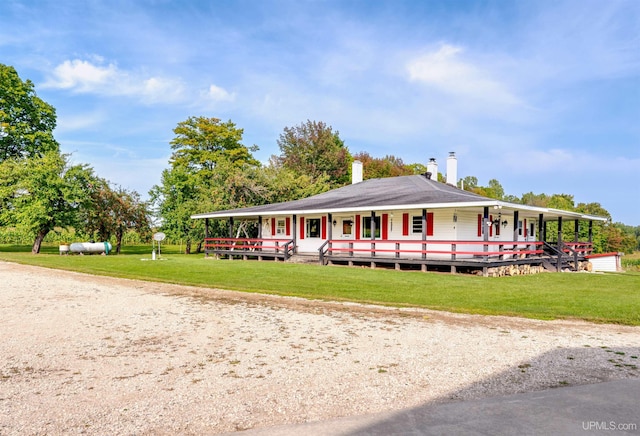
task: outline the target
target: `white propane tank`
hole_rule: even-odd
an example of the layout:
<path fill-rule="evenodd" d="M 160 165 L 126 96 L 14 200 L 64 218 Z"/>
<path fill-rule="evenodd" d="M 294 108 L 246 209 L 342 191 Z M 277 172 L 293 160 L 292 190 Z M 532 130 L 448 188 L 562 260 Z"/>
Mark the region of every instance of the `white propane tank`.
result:
<path fill-rule="evenodd" d="M 83 242 L 79 243 L 72 243 L 70 246 L 70 253 L 78 253 L 80 254 L 87 253 L 109 254 L 112 248 L 111 244 L 108 242 Z"/>

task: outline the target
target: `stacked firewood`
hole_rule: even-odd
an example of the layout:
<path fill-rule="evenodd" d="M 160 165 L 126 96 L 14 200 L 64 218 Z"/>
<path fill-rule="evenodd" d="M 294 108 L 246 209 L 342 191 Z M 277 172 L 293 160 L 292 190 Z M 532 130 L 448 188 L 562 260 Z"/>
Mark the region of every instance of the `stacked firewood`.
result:
<path fill-rule="evenodd" d="M 499 277 L 523 275 L 538 274 L 546 271 L 542 265 L 535 265 L 523 264 L 521 265 L 511 265 L 488 268 L 487 273 L 488 277 Z M 592 272 L 592 264 L 588 261 L 579 261 L 577 272 Z M 572 262 L 567 269 L 563 269 L 563 272 L 572 272 L 576 270 Z M 476 273 L 481 276 L 483 273 L 481 270 Z"/>
<path fill-rule="evenodd" d="M 522 264 L 524 265 L 511 265 L 488 268 L 487 273 L 489 277 L 502 277 L 506 276 L 527 275 L 540 273 L 545 271 L 544 267 L 536 265 Z M 482 271 L 480 271 L 478 275 L 482 275 Z"/>

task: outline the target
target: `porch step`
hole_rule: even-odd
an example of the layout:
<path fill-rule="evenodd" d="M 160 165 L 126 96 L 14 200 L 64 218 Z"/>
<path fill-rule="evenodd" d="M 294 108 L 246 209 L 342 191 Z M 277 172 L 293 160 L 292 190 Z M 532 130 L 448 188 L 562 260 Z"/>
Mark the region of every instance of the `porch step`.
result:
<path fill-rule="evenodd" d="M 303 264 L 319 264 L 319 257 L 318 255 L 306 254 L 294 254 L 286 261 L 290 263 Z"/>
<path fill-rule="evenodd" d="M 542 265 L 545 269 L 546 270 L 552 272 L 557 272 L 557 269 L 555 264 L 551 263 L 551 261 L 545 259 L 542 261 Z"/>

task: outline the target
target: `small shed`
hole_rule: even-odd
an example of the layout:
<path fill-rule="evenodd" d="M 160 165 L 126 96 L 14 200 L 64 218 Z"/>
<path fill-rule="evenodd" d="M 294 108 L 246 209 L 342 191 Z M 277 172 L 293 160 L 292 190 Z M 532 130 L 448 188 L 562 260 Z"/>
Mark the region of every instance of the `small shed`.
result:
<path fill-rule="evenodd" d="M 622 271 L 621 260 L 623 253 L 615 252 L 610 253 L 606 253 L 596 254 L 585 256 L 587 260 L 589 260 L 592 265 L 592 270 L 600 272 L 618 272 Z"/>

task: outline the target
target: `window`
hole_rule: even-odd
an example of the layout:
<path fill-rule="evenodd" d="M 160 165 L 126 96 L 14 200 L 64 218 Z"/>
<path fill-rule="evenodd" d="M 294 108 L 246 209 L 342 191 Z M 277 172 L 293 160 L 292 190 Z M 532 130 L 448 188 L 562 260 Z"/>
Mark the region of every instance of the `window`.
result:
<path fill-rule="evenodd" d="M 282 235 L 286 234 L 286 224 L 285 219 L 278 219 L 277 221 L 276 234 L 278 235 Z"/>
<path fill-rule="evenodd" d="M 349 219 L 343 219 L 342 222 L 342 234 L 345 235 L 351 235 L 352 233 L 353 224 L 353 220 Z"/>
<path fill-rule="evenodd" d="M 412 216 L 412 233 L 415 234 L 422 234 L 422 216 Z"/>
<path fill-rule="evenodd" d="M 306 220 L 306 236 L 310 238 L 320 238 L 321 234 L 321 218 L 310 218 Z"/>
<path fill-rule="evenodd" d="M 371 238 L 371 217 L 363 217 L 362 220 L 363 225 L 362 236 L 364 238 Z M 380 228 L 381 230 L 380 221 L 380 217 L 376 215 L 375 220 L 375 237 L 380 239 Z"/>
<path fill-rule="evenodd" d="M 524 221 L 520 220 L 518 222 L 518 235 L 520 235 L 520 237 L 523 233 L 523 222 Z"/>
<path fill-rule="evenodd" d="M 413 215 L 411 221 L 412 226 L 411 229 L 412 234 L 423 235 L 423 226 L 422 215 Z M 428 212 L 426 218 L 426 236 L 433 236 L 434 232 L 434 216 L 433 212 Z M 409 235 L 408 228 L 407 231 L 403 231 L 404 237 Z M 408 221 L 407 224 L 408 227 Z"/>

